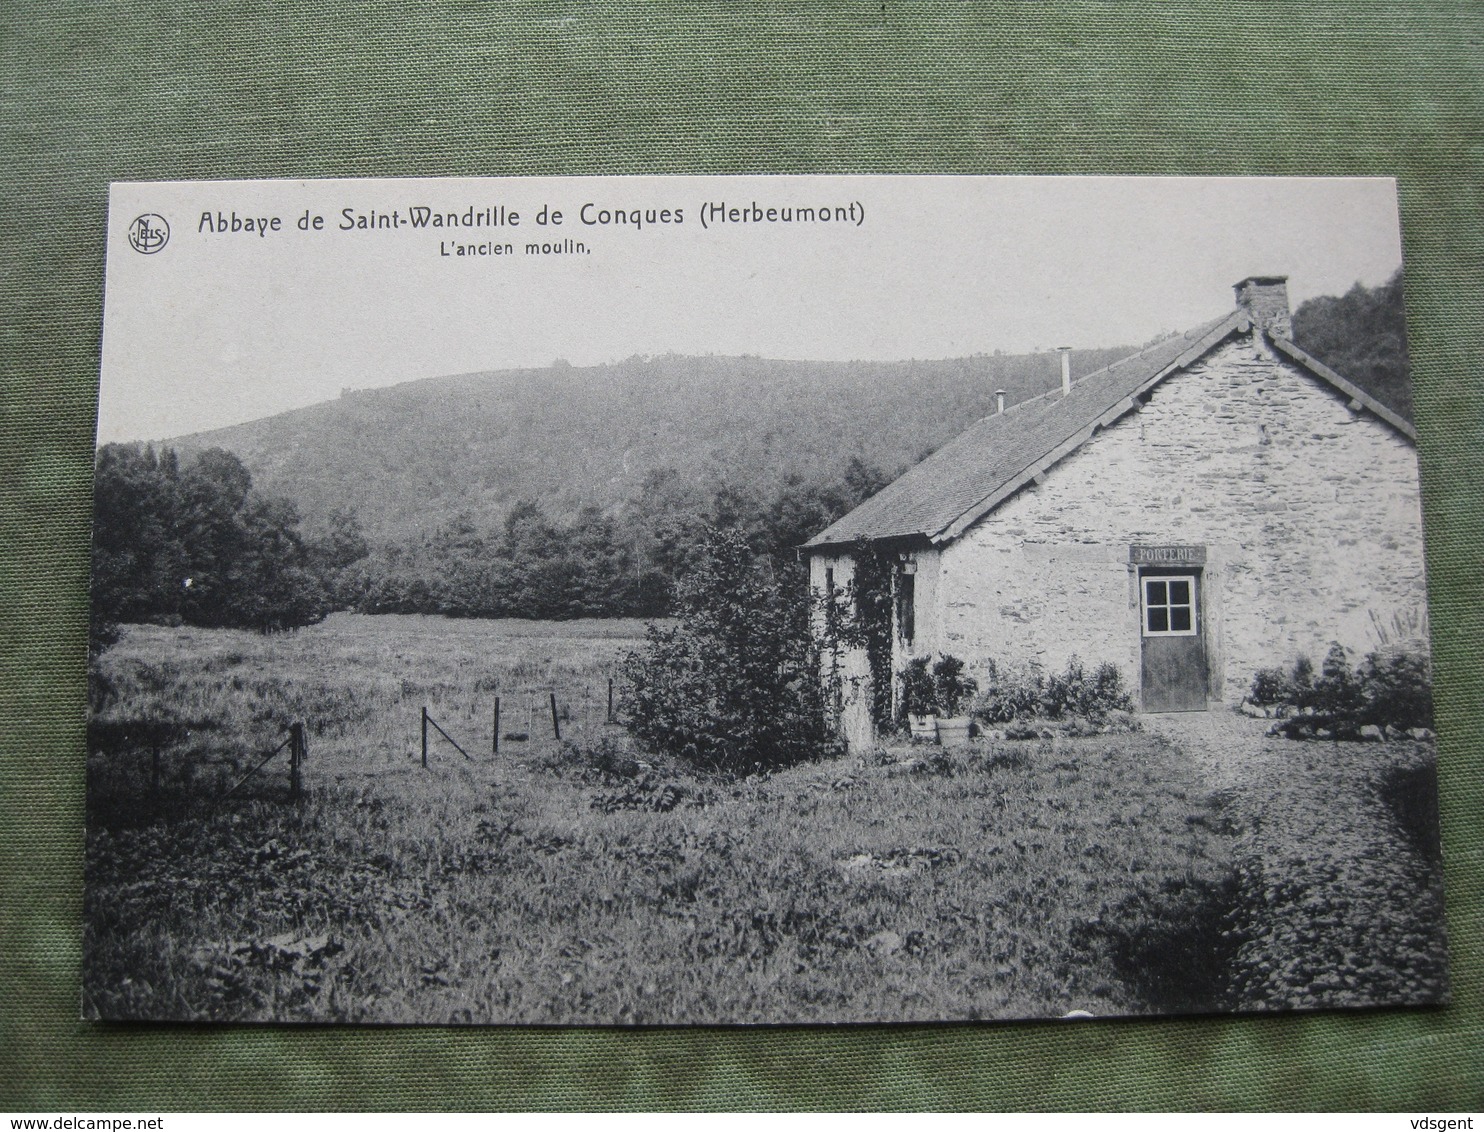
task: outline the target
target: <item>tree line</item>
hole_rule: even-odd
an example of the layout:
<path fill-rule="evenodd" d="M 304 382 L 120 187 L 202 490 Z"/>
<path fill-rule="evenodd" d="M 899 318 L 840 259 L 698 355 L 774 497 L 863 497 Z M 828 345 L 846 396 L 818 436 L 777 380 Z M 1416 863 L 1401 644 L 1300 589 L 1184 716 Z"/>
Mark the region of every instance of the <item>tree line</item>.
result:
<path fill-rule="evenodd" d="M 565 523 L 549 517 L 535 500 L 518 501 L 499 526 L 484 529 L 465 513 L 443 522 L 430 536 L 385 544 L 357 568 L 361 576 L 357 608 L 367 613 L 410 612 L 469 617 L 522 617 L 542 619 L 618 616 L 664 616 L 672 612 L 677 583 L 696 568 L 707 530 L 735 530 L 753 553 L 773 560 L 783 572 L 803 572 L 796 548 L 880 488 L 891 478 L 856 458 L 836 477 L 811 479 L 792 474 L 767 496 L 732 484 L 701 488 L 671 468 L 650 472 L 633 499 L 608 512 L 590 504 Z"/>
<path fill-rule="evenodd" d="M 1407 419 L 1413 420 L 1413 409 L 1401 269 L 1384 284 L 1370 289 L 1357 282 L 1344 296 L 1314 298 L 1300 305 L 1293 314 L 1294 342 Z"/>
<path fill-rule="evenodd" d="M 607 512 L 592 504 L 566 520 L 551 517 L 533 499 L 516 502 L 497 526 L 482 526 L 463 513 L 443 521 L 431 534 L 370 546 L 353 512 L 337 509 L 316 532 L 307 535 L 292 501 L 254 489 L 251 475 L 238 457 L 222 449 L 208 449 L 183 462 L 173 449 L 110 443 L 96 456 L 92 601 L 95 642 L 106 643 L 116 623 L 141 622 L 277 630 L 315 623 L 334 610 L 545 619 L 668 615 L 680 579 L 695 568 L 708 529 L 735 530 L 752 553 L 772 560 L 783 574 L 804 572 L 795 548 L 887 483 L 891 477 L 855 458 L 837 477 L 789 476 L 768 495 L 729 485 L 701 487 L 670 468 L 650 473 L 633 499 Z"/>
<path fill-rule="evenodd" d="M 211 627 L 241 627 L 270 631 L 314 623 L 347 597 L 343 587 L 347 569 L 369 551 L 353 514 L 336 512 L 321 537 L 306 541 L 299 529 L 300 518 L 292 501 L 253 490 L 251 475 L 235 455 L 220 449 L 204 450 L 183 466 L 174 450 L 143 445 L 109 444 L 101 447 L 95 461 L 94 512 L 92 555 L 92 617 L 95 641 L 107 639 L 118 622 L 182 623 Z"/>

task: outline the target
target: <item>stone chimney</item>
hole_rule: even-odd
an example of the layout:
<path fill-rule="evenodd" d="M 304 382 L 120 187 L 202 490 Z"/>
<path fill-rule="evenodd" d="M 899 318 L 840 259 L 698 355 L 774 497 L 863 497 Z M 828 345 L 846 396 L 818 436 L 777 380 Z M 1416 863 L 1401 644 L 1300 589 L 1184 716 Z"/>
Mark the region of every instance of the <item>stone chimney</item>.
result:
<path fill-rule="evenodd" d="M 1287 276 L 1251 276 L 1233 285 L 1238 306 L 1247 312 L 1256 328 L 1272 336 L 1287 339 L 1292 337 L 1291 319 L 1286 284 Z"/>
<path fill-rule="evenodd" d="M 1071 346 L 1060 346 L 1056 348 L 1060 355 L 1062 396 L 1068 395 L 1071 390 L 1070 361 Z"/>

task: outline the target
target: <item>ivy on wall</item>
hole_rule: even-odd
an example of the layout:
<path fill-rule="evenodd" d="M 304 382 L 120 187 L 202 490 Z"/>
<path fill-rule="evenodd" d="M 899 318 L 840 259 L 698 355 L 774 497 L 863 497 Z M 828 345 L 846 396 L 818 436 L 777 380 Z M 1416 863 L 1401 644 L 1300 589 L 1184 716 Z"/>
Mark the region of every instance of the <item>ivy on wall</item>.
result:
<path fill-rule="evenodd" d="M 858 635 L 866 653 L 870 673 L 869 704 L 872 722 L 879 732 L 893 729 L 896 723 L 892 709 L 892 687 L 893 581 L 896 562 L 895 556 L 880 545 L 866 540 L 858 540 L 851 549 L 855 565 L 851 588 L 851 601 Z"/>

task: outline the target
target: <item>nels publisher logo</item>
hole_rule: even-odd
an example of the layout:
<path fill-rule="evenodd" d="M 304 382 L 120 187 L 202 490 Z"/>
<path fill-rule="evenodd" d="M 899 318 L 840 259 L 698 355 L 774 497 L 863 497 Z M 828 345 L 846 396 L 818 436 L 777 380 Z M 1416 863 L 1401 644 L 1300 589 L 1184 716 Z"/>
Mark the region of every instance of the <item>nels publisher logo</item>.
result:
<path fill-rule="evenodd" d="M 142 214 L 131 223 L 127 235 L 130 246 L 137 252 L 148 255 L 158 252 L 165 247 L 169 239 L 170 231 L 168 223 L 163 217 L 156 214 Z"/>

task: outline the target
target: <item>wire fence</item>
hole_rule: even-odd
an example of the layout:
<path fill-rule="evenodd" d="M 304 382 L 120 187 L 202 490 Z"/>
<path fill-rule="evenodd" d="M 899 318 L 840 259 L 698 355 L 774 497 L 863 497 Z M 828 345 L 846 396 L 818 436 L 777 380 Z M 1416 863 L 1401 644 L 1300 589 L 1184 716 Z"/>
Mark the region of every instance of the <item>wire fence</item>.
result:
<path fill-rule="evenodd" d="M 244 750 L 228 739 L 227 748 L 238 748 L 228 757 L 207 755 L 191 745 L 191 727 L 170 720 L 134 719 L 90 723 L 89 750 L 104 759 L 90 770 L 90 797 L 113 808 L 144 806 L 143 813 L 202 812 L 212 814 L 234 798 L 299 803 L 307 797 L 305 774 L 312 720 L 298 719 L 290 723 L 275 746 Z M 463 715 L 463 727 L 435 715 L 427 703 L 420 707 L 414 752 L 424 769 L 438 766 L 437 751 L 450 749 L 472 764 L 546 744 L 594 742 L 621 723 L 617 712 L 622 690 L 611 675 L 600 682 L 566 686 L 534 685 L 498 692 L 481 707 L 452 708 L 454 715 Z M 275 765 L 286 769 L 285 788 L 263 787 Z M 488 722 L 488 732 L 471 740 L 468 724 L 482 715 Z M 117 771 L 121 756 L 133 764 L 125 782 Z M 132 755 L 144 756 L 146 763 L 132 763 Z M 230 773 L 239 775 L 228 784 Z"/>

